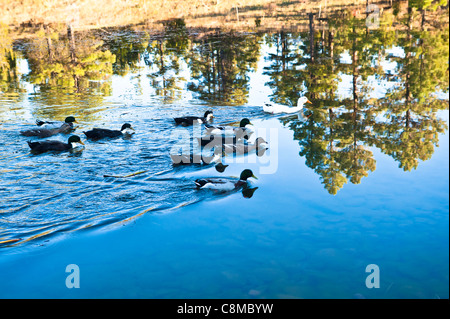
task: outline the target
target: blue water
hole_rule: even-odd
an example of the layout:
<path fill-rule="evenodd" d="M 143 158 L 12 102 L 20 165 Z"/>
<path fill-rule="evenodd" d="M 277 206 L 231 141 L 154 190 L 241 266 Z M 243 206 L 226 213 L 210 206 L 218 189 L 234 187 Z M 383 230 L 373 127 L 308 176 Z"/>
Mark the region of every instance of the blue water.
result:
<path fill-rule="evenodd" d="M 298 116 L 280 118 L 262 113 L 261 103 L 273 94 L 269 85 L 268 58 L 275 50 L 263 44 L 256 69 L 248 72 L 248 93 L 244 104 L 209 102 L 190 91 L 186 80 L 180 90 L 180 97 L 172 101 L 158 94 L 141 76 L 152 73 L 149 67 L 123 75 L 113 75 L 110 82 L 112 93 L 96 103 L 70 93 L 55 105 L 45 105 L 48 101 L 25 80 L 21 82 L 25 87 L 21 102 L 6 94 L 1 96 L 0 159 L 0 238 L 4 242 L 0 249 L 0 298 L 449 298 L 449 137 L 447 128 L 438 133 L 429 158 L 417 159 L 417 169 L 404 170 L 394 155 L 367 141 L 359 141 L 356 149 L 370 152 L 377 166 L 354 184 L 348 176 L 334 193 L 327 188 L 324 172 L 335 163 L 342 165 L 341 175 L 345 176 L 346 154 L 335 140 L 331 145 L 340 154 L 331 161 L 321 160 L 313 169 L 307 159 L 319 159 L 321 152 L 308 151 L 308 137 L 300 137 L 308 122 L 321 127 L 319 110 L 309 120 Z M 224 163 L 230 165 L 224 173 L 218 173 L 213 166 L 173 168 L 168 153 L 177 140 L 172 117 L 182 114 L 202 114 L 208 108 L 213 108 L 216 123 L 230 123 L 245 117 L 251 118 L 257 136 L 266 136 L 270 149 L 261 157 L 224 157 Z M 76 132 L 95 127 L 118 127 L 125 122 L 131 122 L 137 133 L 132 138 L 88 143 L 82 153 L 31 155 L 19 130 L 32 127 L 35 118 L 62 119 L 68 112 L 79 120 Z M 259 179 L 250 181 L 256 189 L 251 198 L 245 198 L 240 191 L 224 194 L 195 189 L 193 181 L 198 177 L 221 176 L 236 176 L 249 167 Z M 66 288 L 66 266 L 76 263 L 80 270 L 80 288 Z M 380 287 L 369 289 L 366 285 L 366 265 L 377 264 L 380 270 Z M 376 81 L 372 98 L 385 98 L 387 81 Z M 346 104 L 348 81 L 343 75 L 337 92 Z M 431 113 L 448 126 L 448 107 Z M 103 175 L 126 175 L 134 173 L 139 175 L 121 178 L 107 177 Z M 26 60 L 20 60 L 24 73 L 28 72 Z M 187 76 L 191 70 L 184 64 L 181 72 Z M 448 104 L 448 95 L 439 92 L 443 102 Z M 330 145 L 331 132 L 321 145 Z M 88 90 L 88 96 L 95 96 L 96 92 Z M 61 141 L 67 136 L 56 136 Z"/>
<path fill-rule="evenodd" d="M 281 130 L 279 150 L 279 166 L 276 174 L 258 174 L 258 164 L 235 164 L 229 174 L 237 174 L 243 166 L 252 168 L 259 179 L 252 184 L 259 187 L 251 199 L 246 199 L 239 193 L 194 204 L 165 213 L 147 214 L 118 226 L 79 233 L 66 234 L 48 246 L 20 250 L 3 256 L 0 271 L 2 275 L 1 297 L 84 298 L 353 298 L 361 295 L 367 298 L 448 298 L 448 135 L 440 137 L 440 145 L 432 159 L 413 172 L 406 173 L 398 169 L 390 158 L 376 153 L 377 169 L 359 185 L 347 185 L 335 196 L 329 196 L 298 154 L 299 148 L 289 137 L 290 132 L 282 127 L 276 119 L 254 123 L 262 126 L 277 127 Z M 65 266 L 76 263 L 80 268 L 80 289 L 68 289 L 65 285 Z M 377 264 L 380 269 L 380 288 L 367 289 L 365 267 L 369 264 Z"/>

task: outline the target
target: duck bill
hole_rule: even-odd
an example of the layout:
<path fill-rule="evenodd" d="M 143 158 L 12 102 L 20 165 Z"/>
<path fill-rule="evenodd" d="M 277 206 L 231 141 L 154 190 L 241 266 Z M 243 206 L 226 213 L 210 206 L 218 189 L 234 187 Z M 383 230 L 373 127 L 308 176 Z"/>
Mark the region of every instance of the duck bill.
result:
<path fill-rule="evenodd" d="M 83 145 L 85 145 L 83 141 L 79 140 L 81 141 L 77 142 Z"/>
<path fill-rule="evenodd" d="M 250 177 L 257 179 L 258 181 L 258 178 L 254 175 L 253 175 Z"/>
<path fill-rule="evenodd" d="M 313 104 L 311 101 L 307 100 L 306 103 Z"/>

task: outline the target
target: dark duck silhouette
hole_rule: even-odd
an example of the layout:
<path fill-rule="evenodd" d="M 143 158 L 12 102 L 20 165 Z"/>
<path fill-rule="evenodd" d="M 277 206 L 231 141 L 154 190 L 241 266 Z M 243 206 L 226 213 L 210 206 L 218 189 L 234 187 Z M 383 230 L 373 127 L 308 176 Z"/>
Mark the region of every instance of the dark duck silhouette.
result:
<path fill-rule="evenodd" d="M 200 146 L 204 147 L 205 146 L 212 147 L 225 144 L 235 144 L 239 142 L 243 139 L 242 143 L 247 143 L 248 135 L 244 135 L 241 139 L 241 137 L 233 136 L 228 136 L 224 134 L 220 135 L 208 135 L 201 137 L 197 137 L 198 142 Z"/>
<path fill-rule="evenodd" d="M 98 140 L 104 138 L 114 138 L 126 135 L 130 135 L 134 134 L 134 130 L 129 123 L 124 123 L 120 130 L 114 130 L 99 128 L 94 128 L 91 130 L 83 132 L 86 136 L 88 138 L 94 140 Z"/>
<path fill-rule="evenodd" d="M 28 141 L 28 145 L 33 153 L 42 153 L 50 151 L 69 151 L 77 146 L 76 144 L 80 144 L 84 145 L 79 136 L 75 135 L 71 135 L 68 140 L 68 144 L 60 141 L 52 140 L 36 142 Z"/>
<path fill-rule="evenodd" d="M 239 127 L 231 126 L 219 126 L 215 125 L 205 124 L 206 130 L 205 128 L 206 135 L 212 135 L 231 136 L 235 136 L 238 138 L 244 138 L 248 139 L 251 134 L 254 132 L 247 126 L 252 124 L 249 119 L 243 118 L 239 123 Z"/>
<path fill-rule="evenodd" d="M 182 117 L 178 117 L 174 118 L 175 121 L 177 125 L 188 126 L 195 124 L 193 123 L 204 124 L 210 122 L 213 118 L 213 111 L 209 110 L 205 112 L 203 117 L 190 116 Z"/>
<path fill-rule="evenodd" d="M 62 124 L 67 123 L 73 126 L 73 123 L 77 123 L 76 119 L 72 116 L 67 116 L 64 122 L 46 121 L 36 120 L 36 125 L 39 126 L 45 126 L 45 128 L 56 128 L 61 126 Z"/>
<path fill-rule="evenodd" d="M 20 133 L 21 135 L 30 137 L 33 136 L 39 137 L 43 138 L 53 136 L 62 133 L 68 133 L 73 130 L 73 122 L 77 123 L 74 117 L 71 116 L 66 118 L 64 123 L 58 127 L 54 127 L 52 128 L 48 127 L 42 128 L 38 128 L 22 131 Z M 54 125 L 58 123 L 56 122 L 48 122 L 36 121 L 37 125 L 41 126 L 47 123 L 47 124 L 51 124 Z"/>
<path fill-rule="evenodd" d="M 171 159 L 173 165 L 180 165 L 199 164 L 203 164 L 208 165 L 214 163 L 218 163 L 221 159 L 223 154 L 218 151 L 215 151 L 214 154 L 210 155 L 202 154 L 192 154 L 194 153 L 186 154 L 170 154 Z"/>

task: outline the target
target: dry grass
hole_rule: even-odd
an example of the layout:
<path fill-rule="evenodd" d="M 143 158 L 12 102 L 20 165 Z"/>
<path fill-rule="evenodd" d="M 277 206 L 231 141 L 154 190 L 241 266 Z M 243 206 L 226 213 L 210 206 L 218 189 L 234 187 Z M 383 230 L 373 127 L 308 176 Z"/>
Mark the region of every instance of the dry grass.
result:
<path fill-rule="evenodd" d="M 146 23 L 149 24 L 172 18 L 185 18 L 187 26 L 206 26 L 210 27 L 219 26 L 224 27 L 249 26 L 255 26 L 255 20 L 259 20 L 262 24 L 270 22 L 285 23 L 289 18 L 303 16 L 308 12 L 321 12 L 351 5 L 365 5 L 366 0 L 291 0 L 196 0 L 60 0 L 0 0 L 0 22 L 9 26 L 49 24 L 56 23 L 70 23 L 76 29 L 83 29 Z"/>
<path fill-rule="evenodd" d="M 270 29 L 282 29 L 299 30 L 306 29 L 308 25 L 308 13 L 312 12 L 316 13 L 316 18 L 325 17 L 330 13 L 344 9 L 351 10 L 356 16 L 365 17 L 366 0 L 194 0 L 0 0 L 0 25 L 9 25 L 10 33 L 14 38 L 29 36 L 44 25 L 60 24 L 71 24 L 74 30 L 135 25 L 144 25 L 146 29 L 158 30 L 162 28 L 162 21 L 175 18 L 184 18 L 187 27 L 194 28 L 253 29 L 265 30 Z M 377 4 L 381 9 L 390 7 L 390 0 L 369 0 L 369 4 Z M 408 2 L 402 1 L 401 5 L 405 12 Z"/>
<path fill-rule="evenodd" d="M 90 27 L 126 25 L 172 18 L 183 18 L 194 15 L 203 15 L 212 13 L 219 14 L 230 11 L 234 7 L 239 6 L 242 1 L 234 0 L 223 1 L 217 0 L 104 0 L 0 0 L 0 9 L 2 13 L 0 21 L 9 25 L 19 25 L 30 20 L 36 23 L 71 23 L 74 27 L 83 28 Z M 245 2 L 245 6 L 260 6 L 270 2 L 270 0 L 251 0 Z"/>

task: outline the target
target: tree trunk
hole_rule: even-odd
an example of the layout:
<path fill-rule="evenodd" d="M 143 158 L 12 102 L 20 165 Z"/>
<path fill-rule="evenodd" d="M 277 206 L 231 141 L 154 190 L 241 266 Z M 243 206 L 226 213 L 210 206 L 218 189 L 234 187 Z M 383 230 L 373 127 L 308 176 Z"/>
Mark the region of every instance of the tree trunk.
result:
<path fill-rule="evenodd" d="M 314 62 L 315 57 L 314 46 L 314 13 L 309 13 L 309 23 L 310 41 L 310 52 L 311 62 Z"/>
<path fill-rule="evenodd" d="M 357 75 L 358 77 L 357 70 L 357 61 L 358 57 L 357 56 L 358 52 L 356 48 L 356 37 L 354 37 L 353 42 L 352 55 L 352 59 L 353 79 L 353 117 L 355 121 L 356 119 L 356 113 L 358 97 L 357 94 Z M 353 33 L 356 33 L 355 26 L 353 26 Z"/>
<path fill-rule="evenodd" d="M 75 46 L 74 34 L 72 28 L 70 24 L 69 24 L 67 29 L 67 33 L 69 41 L 69 49 L 71 58 L 71 62 L 74 64 L 76 63 Z"/>
<path fill-rule="evenodd" d="M 50 35 L 50 31 L 49 27 L 44 28 L 46 29 L 47 37 L 46 36 L 47 44 L 48 54 L 49 62 L 52 63 L 53 61 L 54 56 L 53 51 L 52 41 Z"/>

